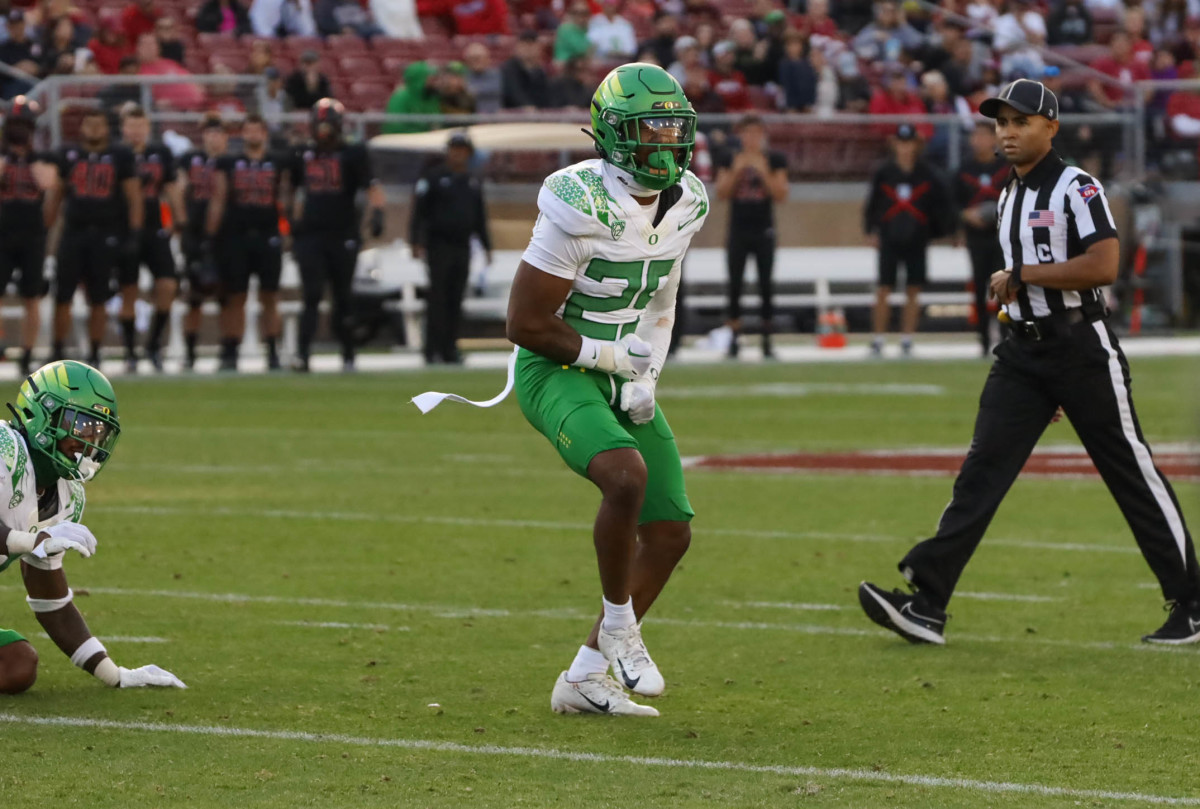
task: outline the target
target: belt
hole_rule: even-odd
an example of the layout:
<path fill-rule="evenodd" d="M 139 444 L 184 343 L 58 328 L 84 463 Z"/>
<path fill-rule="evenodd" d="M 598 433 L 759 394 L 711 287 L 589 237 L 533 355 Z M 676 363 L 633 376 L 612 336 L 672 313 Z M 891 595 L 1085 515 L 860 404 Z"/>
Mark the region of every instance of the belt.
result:
<path fill-rule="evenodd" d="M 1108 314 L 1107 308 L 1096 312 L 1088 313 L 1077 307 L 1065 311 L 1030 320 L 1008 321 L 1013 335 L 1019 340 L 1038 342 L 1061 336 L 1073 326 L 1086 322 L 1090 323 L 1105 319 Z"/>

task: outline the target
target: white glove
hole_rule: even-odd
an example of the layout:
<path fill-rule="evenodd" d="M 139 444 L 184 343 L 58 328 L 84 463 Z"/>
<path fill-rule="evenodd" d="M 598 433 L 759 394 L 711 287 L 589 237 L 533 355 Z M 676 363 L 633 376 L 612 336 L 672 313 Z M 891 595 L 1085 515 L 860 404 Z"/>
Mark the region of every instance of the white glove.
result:
<path fill-rule="evenodd" d="M 170 672 L 154 664 L 150 664 L 134 669 L 127 669 L 119 666 L 119 688 L 129 688 L 150 686 L 157 687 L 174 687 L 184 689 L 188 688 L 180 679 Z"/>
<path fill-rule="evenodd" d="M 655 404 L 655 385 L 648 380 L 635 380 L 624 382 L 621 388 L 620 405 L 621 410 L 628 413 L 631 421 L 637 425 L 645 424 L 653 420 L 656 411 Z"/>
<path fill-rule="evenodd" d="M 67 550 L 74 550 L 87 559 L 95 553 L 97 541 L 91 531 L 84 525 L 71 522 L 63 522 L 40 531 L 50 536 L 34 548 L 32 555 L 42 559 L 65 552 Z"/>
<path fill-rule="evenodd" d="M 630 333 L 623 337 L 614 344 L 614 361 L 616 368 L 615 373 L 626 379 L 635 379 L 642 376 L 649 370 L 652 359 L 653 346 L 634 333 Z"/>

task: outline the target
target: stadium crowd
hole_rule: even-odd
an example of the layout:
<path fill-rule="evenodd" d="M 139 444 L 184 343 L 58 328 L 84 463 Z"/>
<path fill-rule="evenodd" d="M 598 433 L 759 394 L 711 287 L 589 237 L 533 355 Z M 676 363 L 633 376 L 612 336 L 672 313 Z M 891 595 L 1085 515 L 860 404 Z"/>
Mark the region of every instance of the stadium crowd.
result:
<path fill-rule="evenodd" d="M 842 111 L 896 114 L 970 112 L 1008 78 L 1061 72 L 1064 110 L 1113 110 L 1131 101 L 1123 86 L 1139 79 L 1193 77 L 1200 46 L 1200 1 L 1154 0 L 1124 6 L 1119 0 L 946 0 L 937 6 L 892 0 L 731 0 L 513 0 L 374 2 L 363 0 L 213 0 L 202 3 L 162 0 L 72 5 L 69 0 L 1 1 L 0 60 L 31 77 L 6 79 L 5 97 L 27 90 L 30 81 L 53 74 L 263 73 L 277 85 L 279 109 L 308 109 L 314 99 L 333 92 L 352 109 L 418 113 L 451 113 L 586 107 L 592 86 L 611 66 L 634 59 L 660 64 L 677 77 L 700 112 L 801 111 L 830 116 Z M 178 92 L 155 101 L 186 108 L 210 102 L 201 92 Z M 1155 96 L 1151 102 L 1165 114 L 1169 98 Z M 1118 80 L 1103 84 L 1084 65 Z M 1062 58 L 1047 60 L 1043 45 Z"/>

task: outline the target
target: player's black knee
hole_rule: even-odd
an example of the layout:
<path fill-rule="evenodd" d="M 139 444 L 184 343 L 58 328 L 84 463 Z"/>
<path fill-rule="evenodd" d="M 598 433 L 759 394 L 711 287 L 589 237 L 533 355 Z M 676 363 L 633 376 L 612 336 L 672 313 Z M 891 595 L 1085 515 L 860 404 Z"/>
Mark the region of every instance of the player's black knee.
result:
<path fill-rule="evenodd" d="M 27 641 L 17 641 L 0 648 L 0 694 L 19 694 L 31 688 L 36 681 L 38 660 L 37 652 Z"/>

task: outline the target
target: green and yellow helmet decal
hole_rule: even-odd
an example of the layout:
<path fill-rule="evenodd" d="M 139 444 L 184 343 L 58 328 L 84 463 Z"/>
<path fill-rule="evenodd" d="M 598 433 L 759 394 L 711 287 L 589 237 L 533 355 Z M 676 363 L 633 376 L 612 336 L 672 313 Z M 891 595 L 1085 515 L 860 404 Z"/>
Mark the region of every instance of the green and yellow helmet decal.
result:
<path fill-rule="evenodd" d="M 67 360 L 50 363 L 33 372 L 20 387 L 15 406 L 9 405 L 18 427 L 26 434 L 37 470 L 49 469 L 59 478 L 87 481 L 94 477 L 110 458 L 120 433 L 116 397 L 110 382 L 99 370 L 80 362 Z M 75 440 L 65 450 L 59 445 L 67 437 Z"/>
<path fill-rule="evenodd" d="M 695 140 L 697 116 L 678 81 L 661 67 L 647 63 L 630 63 L 615 68 L 601 82 L 591 101 L 592 135 L 599 153 L 605 161 L 629 173 L 641 185 L 654 190 L 666 189 L 679 182 L 690 163 Z"/>

